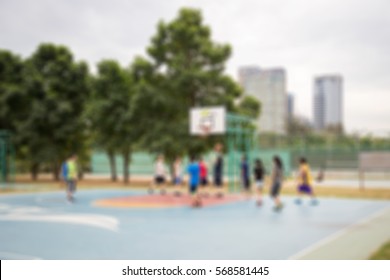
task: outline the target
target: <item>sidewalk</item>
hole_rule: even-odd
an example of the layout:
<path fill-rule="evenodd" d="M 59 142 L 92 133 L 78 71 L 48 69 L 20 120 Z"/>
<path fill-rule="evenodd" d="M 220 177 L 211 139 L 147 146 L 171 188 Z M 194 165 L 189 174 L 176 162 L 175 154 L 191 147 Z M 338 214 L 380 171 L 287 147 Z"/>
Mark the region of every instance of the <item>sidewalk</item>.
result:
<path fill-rule="evenodd" d="M 382 245 L 390 239 L 390 206 L 385 209 L 357 223 L 347 227 L 344 229 L 322 240 L 289 258 L 291 259 L 314 260 L 362 260 L 367 259 Z"/>

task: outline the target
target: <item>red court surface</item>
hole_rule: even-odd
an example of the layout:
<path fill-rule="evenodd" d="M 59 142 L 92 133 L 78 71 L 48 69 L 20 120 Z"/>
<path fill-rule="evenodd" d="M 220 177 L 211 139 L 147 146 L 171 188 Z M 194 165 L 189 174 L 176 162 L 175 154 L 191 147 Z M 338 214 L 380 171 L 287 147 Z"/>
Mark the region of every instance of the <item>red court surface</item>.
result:
<path fill-rule="evenodd" d="M 191 206 L 192 198 L 190 195 L 186 194 L 178 196 L 173 194 L 167 194 L 163 195 L 159 194 L 153 195 L 129 196 L 112 198 L 96 200 L 94 203 L 95 206 L 105 207 L 124 208 L 161 208 L 178 207 L 182 207 Z M 225 195 L 222 197 L 218 197 L 215 195 L 211 195 L 202 197 L 202 207 L 214 206 L 234 202 L 241 201 L 245 199 L 242 195 Z"/>

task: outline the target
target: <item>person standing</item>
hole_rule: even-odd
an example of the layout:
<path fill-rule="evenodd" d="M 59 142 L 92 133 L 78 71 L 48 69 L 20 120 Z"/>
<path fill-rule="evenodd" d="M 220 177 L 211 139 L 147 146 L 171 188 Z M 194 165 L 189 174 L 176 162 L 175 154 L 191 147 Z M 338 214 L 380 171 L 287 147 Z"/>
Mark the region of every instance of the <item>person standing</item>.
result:
<path fill-rule="evenodd" d="M 155 165 L 155 172 L 154 181 L 152 184 L 152 188 L 148 190 L 151 195 L 154 191 L 154 188 L 157 187 L 157 188 L 161 187 L 160 193 L 163 195 L 165 195 L 166 191 L 165 192 L 166 176 L 166 170 L 164 162 L 164 157 L 163 155 L 159 155 L 157 158 Z"/>
<path fill-rule="evenodd" d="M 67 198 L 69 202 L 74 202 L 74 193 L 76 192 L 77 182 L 77 177 L 78 173 L 77 168 L 77 154 L 72 154 L 74 155 L 70 156 L 68 160 L 63 164 L 62 169 L 62 174 L 66 183 L 67 188 L 66 193 L 67 191 Z"/>
<path fill-rule="evenodd" d="M 200 158 L 199 162 L 200 174 L 200 184 L 202 188 L 202 194 L 200 194 L 208 198 L 208 194 L 206 188 L 208 185 L 208 168 L 206 162 L 202 159 L 204 158 Z"/>
<path fill-rule="evenodd" d="M 181 188 L 183 185 L 183 176 L 182 163 L 182 159 L 179 157 L 177 157 L 173 165 L 173 182 L 174 186 L 179 187 L 180 187 L 180 189 L 176 189 L 174 193 L 175 196 L 181 196 Z"/>
<path fill-rule="evenodd" d="M 196 157 L 192 156 L 190 160 L 190 164 L 188 166 L 187 170 L 189 174 L 189 191 L 192 198 L 192 206 L 195 207 L 201 207 L 201 199 L 198 191 L 198 187 L 200 182 L 200 168 L 198 162 L 196 161 Z"/>
<path fill-rule="evenodd" d="M 299 197 L 295 200 L 296 204 L 300 204 L 302 203 L 301 196 L 305 194 L 311 197 L 311 201 L 312 205 L 317 205 L 318 203 L 313 190 L 313 181 L 311 173 L 310 167 L 306 159 L 306 158 L 303 157 L 299 159 L 299 164 L 298 185 L 297 191 Z"/>
<path fill-rule="evenodd" d="M 214 185 L 217 189 L 217 197 L 223 197 L 223 189 L 222 191 L 223 183 L 223 160 L 222 145 L 223 144 L 219 143 L 215 145 L 215 153 L 213 163 L 213 181 Z"/>
<path fill-rule="evenodd" d="M 62 163 L 61 168 L 61 177 L 63 181 L 65 188 L 66 190 L 67 188 L 67 183 L 68 173 L 68 169 L 67 160 L 66 160 Z"/>
<path fill-rule="evenodd" d="M 199 162 L 200 172 L 200 184 L 204 187 L 206 187 L 208 184 L 208 169 L 205 161 L 201 158 Z"/>
<path fill-rule="evenodd" d="M 177 157 L 173 165 L 174 179 L 173 181 L 174 185 L 179 186 L 177 185 L 182 185 L 183 181 L 182 175 L 183 177 L 182 170 L 182 161 L 180 157 Z"/>
<path fill-rule="evenodd" d="M 244 155 L 242 156 L 241 167 L 241 179 L 243 191 L 249 196 L 250 192 L 250 184 L 249 165 L 247 159 L 248 158 Z"/>
<path fill-rule="evenodd" d="M 273 159 L 273 167 L 271 175 L 271 196 L 273 199 L 275 204 L 274 209 L 276 211 L 280 211 L 283 207 L 283 205 L 280 199 L 280 192 L 282 187 L 283 177 L 283 165 L 281 160 L 279 156 L 274 156 Z"/>
<path fill-rule="evenodd" d="M 262 204 L 262 195 L 264 183 L 264 179 L 265 171 L 262 161 L 260 159 L 256 159 L 255 162 L 255 166 L 253 170 L 254 178 L 255 182 L 255 186 L 257 190 L 257 200 L 256 202 L 257 206 L 261 206 Z"/>

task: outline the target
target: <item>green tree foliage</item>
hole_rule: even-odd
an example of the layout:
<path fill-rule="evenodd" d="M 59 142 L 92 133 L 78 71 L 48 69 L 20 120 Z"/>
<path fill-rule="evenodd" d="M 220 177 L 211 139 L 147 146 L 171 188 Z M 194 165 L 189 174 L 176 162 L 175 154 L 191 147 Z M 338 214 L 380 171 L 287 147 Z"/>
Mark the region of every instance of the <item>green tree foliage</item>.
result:
<path fill-rule="evenodd" d="M 9 51 L 4 50 L 0 50 L 0 129 L 6 129 L 14 133 L 16 132 L 18 123 L 26 117 L 23 113 L 26 111 L 28 104 L 25 100 L 22 84 L 23 61 L 20 57 L 13 54 Z"/>
<path fill-rule="evenodd" d="M 131 73 L 121 68 L 118 62 L 111 60 L 103 60 L 98 65 L 98 73 L 94 81 L 94 88 L 93 95 L 90 101 L 89 116 L 92 123 L 93 138 L 95 146 L 105 150 L 109 158 L 111 170 L 111 178 L 113 181 L 117 180 L 117 176 L 115 158 L 115 154 L 119 153 L 123 156 L 124 162 L 124 182 L 129 182 L 129 167 L 132 149 L 136 141 L 138 133 L 133 126 L 134 119 L 132 118 L 131 101 L 133 90 L 132 86 Z"/>
<path fill-rule="evenodd" d="M 343 125 L 339 124 L 340 125 L 330 125 L 326 127 L 325 131 L 329 134 L 337 135 L 338 136 L 342 136 L 344 134 L 344 130 Z"/>
<path fill-rule="evenodd" d="M 145 128 L 142 134 L 143 142 L 148 144 L 144 147 L 152 152 L 164 154 L 171 163 L 175 157 L 188 153 L 198 154 L 206 149 L 211 145 L 206 141 L 197 139 L 189 135 L 189 109 L 192 107 L 214 105 L 226 106 L 227 110 L 233 111 L 235 98 L 240 97 L 241 89 L 229 76 L 224 73 L 226 62 L 231 54 L 231 47 L 226 44 L 218 44 L 212 41 L 210 28 L 204 24 L 200 11 L 192 9 L 181 9 L 177 17 L 172 21 L 167 23 L 162 21 L 158 24 L 156 33 L 152 38 L 151 43 L 147 49 L 150 60 L 138 59 L 133 66 L 141 72 L 149 74 L 143 77 L 142 86 L 137 86 L 138 115 L 147 114 L 146 118 L 141 118 Z M 147 78 L 152 81 L 146 83 Z"/>
<path fill-rule="evenodd" d="M 313 129 L 310 124 L 299 118 L 295 117 L 294 117 L 289 121 L 287 123 L 287 134 L 290 136 L 306 136 L 313 133 Z"/>
<path fill-rule="evenodd" d="M 258 117 L 261 113 L 261 105 L 260 101 L 256 98 L 252 96 L 247 96 L 243 97 L 239 104 L 237 109 L 238 113 L 254 119 Z"/>
<path fill-rule="evenodd" d="M 72 53 L 64 46 L 59 46 L 51 44 L 41 44 L 33 54 L 26 61 L 23 76 L 23 85 L 29 105 L 27 113 L 28 117 L 24 120 L 19 129 L 18 133 L 27 148 L 28 159 L 30 159 L 33 176 L 35 178 L 40 164 L 47 163 L 52 166 L 54 176 L 57 180 L 60 163 L 72 153 L 78 153 L 82 159 L 85 155 L 85 145 L 87 137 L 85 127 L 85 123 L 82 118 L 83 111 L 90 91 L 89 84 L 89 74 L 87 65 L 82 62 L 75 62 Z"/>

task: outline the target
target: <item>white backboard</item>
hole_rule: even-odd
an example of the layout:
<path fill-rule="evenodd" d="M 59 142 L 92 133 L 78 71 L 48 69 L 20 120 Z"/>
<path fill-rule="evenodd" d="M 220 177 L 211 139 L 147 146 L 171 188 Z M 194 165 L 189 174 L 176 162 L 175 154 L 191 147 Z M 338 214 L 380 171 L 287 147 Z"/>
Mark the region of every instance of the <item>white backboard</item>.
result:
<path fill-rule="evenodd" d="M 192 108 L 190 111 L 190 133 L 193 135 L 204 135 L 206 130 L 208 134 L 224 134 L 226 130 L 226 111 L 224 107 L 200 107 L 198 108 Z"/>

